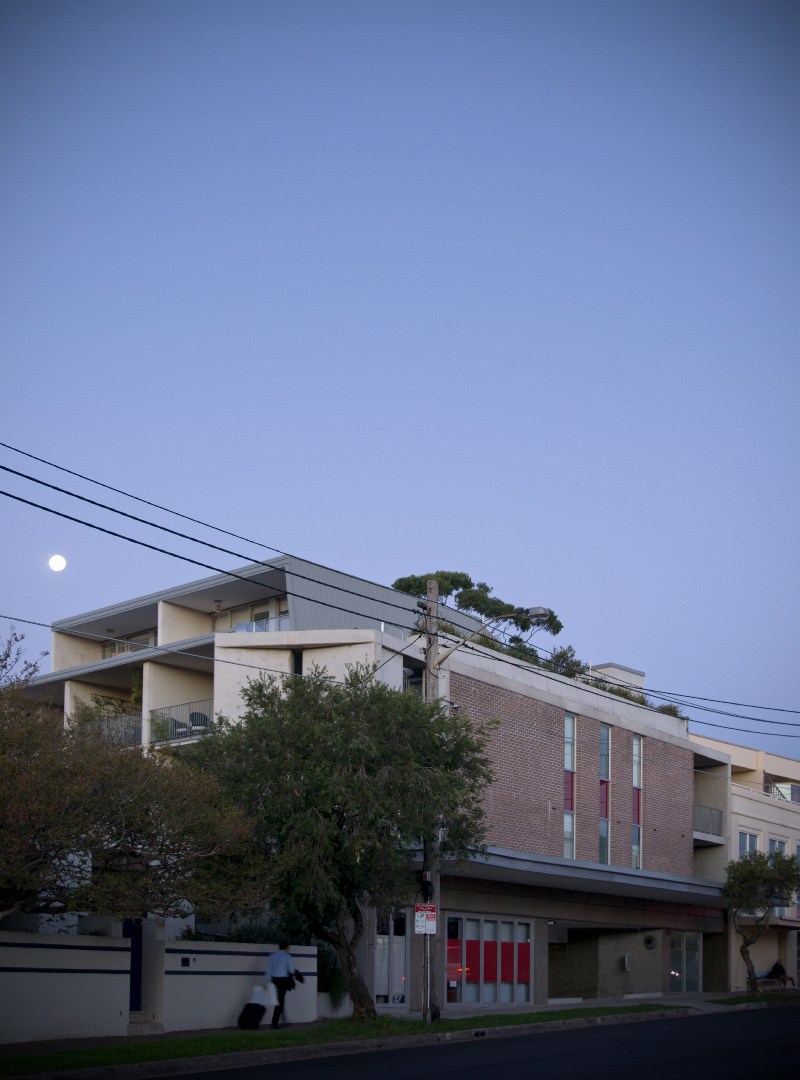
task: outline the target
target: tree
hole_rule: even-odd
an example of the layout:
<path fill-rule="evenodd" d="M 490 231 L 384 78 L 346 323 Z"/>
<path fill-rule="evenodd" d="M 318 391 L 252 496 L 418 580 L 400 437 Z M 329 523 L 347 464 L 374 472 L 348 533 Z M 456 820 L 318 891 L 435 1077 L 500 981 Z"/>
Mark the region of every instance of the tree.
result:
<path fill-rule="evenodd" d="M 735 931 L 741 936 L 740 953 L 747 968 L 749 989 L 753 994 L 758 992 L 756 972 L 749 952 L 750 947 L 755 944 L 767 928 L 771 909 L 788 903 L 792 892 L 800 888 L 800 865 L 796 856 L 788 856 L 779 850 L 768 855 L 763 852 L 750 852 L 726 865 L 726 881 L 722 891 L 729 904 L 729 910 Z"/>
<path fill-rule="evenodd" d="M 375 1008 L 356 962 L 356 949 L 364 931 L 364 909 L 373 908 L 386 913 L 407 902 L 416 889 L 412 865 L 420 837 L 429 835 L 439 815 L 444 825 L 443 854 L 459 860 L 482 848 L 485 830 L 482 796 L 492 777 L 484 729 L 475 729 L 465 715 L 451 716 L 441 703 L 425 704 L 414 694 L 397 692 L 370 677 L 375 669 L 353 668 L 344 684 L 334 683 L 318 668 L 308 677 L 266 678 L 250 681 L 242 693 L 246 708 L 241 722 L 218 721 L 211 735 L 186 751 L 192 763 L 213 776 L 256 823 L 257 839 L 267 865 L 271 906 L 280 913 L 300 912 L 312 933 L 335 948 L 357 1019 L 374 1018 Z"/>
<path fill-rule="evenodd" d="M 15 912 L 36 913 L 80 912 L 121 918 L 149 913 L 181 916 L 195 908 L 202 914 L 227 911 L 233 903 L 249 903 L 252 894 L 263 900 L 263 887 L 250 853 L 251 828 L 246 816 L 227 801 L 217 785 L 177 762 L 133 748 L 122 750 L 108 743 L 92 725 L 67 724 L 58 709 L 30 701 L 23 692 L 33 667 L 14 668 L 21 639 L 14 635 L 0 652 L 0 919 Z"/>
<path fill-rule="evenodd" d="M 425 597 L 429 578 L 437 580 L 440 596 L 444 601 L 454 594 L 457 609 L 472 613 L 486 620 L 493 617 L 503 615 L 513 616 L 522 609 L 518 606 L 507 603 L 492 595 L 492 587 L 484 582 L 474 583 L 470 576 L 461 572 L 438 571 L 427 575 L 411 575 L 399 578 L 393 584 L 392 588 L 412 595 Z M 548 609 L 547 621 L 537 624 L 536 629 L 542 629 L 555 636 L 564 628 L 552 609 Z M 534 629 L 531 620 L 519 615 L 508 620 L 525 633 Z"/>

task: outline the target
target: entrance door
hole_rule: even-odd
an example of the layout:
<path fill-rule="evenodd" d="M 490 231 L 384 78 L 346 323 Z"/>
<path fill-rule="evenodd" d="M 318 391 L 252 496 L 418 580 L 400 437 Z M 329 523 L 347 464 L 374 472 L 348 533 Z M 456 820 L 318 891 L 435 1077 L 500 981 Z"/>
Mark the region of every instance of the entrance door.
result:
<path fill-rule="evenodd" d="M 395 913 L 389 918 L 377 917 L 375 955 L 375 1003 L 381 1005 L 406 1006 L 406 974 L 407 952 L 406 913 Z"/>
<path fill-rule="evenodd" d="M 700 992 L 702 988 L 702 935 L 696 932 L 680 932 L 672 931 L 670 935 L 670 991 L 674 993 L 687 992 Z"/>

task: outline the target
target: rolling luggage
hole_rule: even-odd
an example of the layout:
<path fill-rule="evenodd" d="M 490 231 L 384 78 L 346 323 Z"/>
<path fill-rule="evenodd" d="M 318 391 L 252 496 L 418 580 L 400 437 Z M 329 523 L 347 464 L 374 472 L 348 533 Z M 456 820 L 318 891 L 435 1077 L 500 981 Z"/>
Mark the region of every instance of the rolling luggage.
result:
<path fill-rule="evenodd" d="M 238 1027 L 245 1030 L 253 1030 L 257 1029 L 266 1011 L 265 1006 L 249 1002 L 244 1007 L 238 1018 Z"/>
<path fill-rule="evenodd" d="M 238 1019 L 238 1026 L 245 1030 L 253 1030 L 257 1029 L 268 1007 L 277 1005 L 278 1001 L 274 985 L 270 983 L 266 988 L 261 984 L 256 984 L 251 993 L 250 1000 L 244 1007 Z"/>

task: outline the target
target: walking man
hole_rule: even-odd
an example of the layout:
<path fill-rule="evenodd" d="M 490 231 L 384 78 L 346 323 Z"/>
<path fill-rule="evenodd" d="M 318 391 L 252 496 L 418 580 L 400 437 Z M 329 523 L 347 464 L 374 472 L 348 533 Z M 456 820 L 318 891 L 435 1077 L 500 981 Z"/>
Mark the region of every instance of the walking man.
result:
<path fill-rule="evenodd" d="M 302 974 L 298 972 L 289 953 L 290 944 L 284 941 L 279 943 L 279 950 L 270 954 L 265 974 L 265 985 L 271 982 L 275 985 L 278 997 L 278 1003 L 274 1009 L 271 1025 L 271 1028 L 277 1030 L 280 1026 L 279 1021 L 283 1011 L 286 993 L 294 988 L 294 975 L 300 983 L 304 981 Z"/>

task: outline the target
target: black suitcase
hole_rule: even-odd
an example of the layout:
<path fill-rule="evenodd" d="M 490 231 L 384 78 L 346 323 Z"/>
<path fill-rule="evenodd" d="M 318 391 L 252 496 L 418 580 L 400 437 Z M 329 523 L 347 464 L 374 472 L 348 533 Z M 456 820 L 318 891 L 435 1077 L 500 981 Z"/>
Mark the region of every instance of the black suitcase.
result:
<path fill-rule="evenodd" d="M 265 1006 L 251 1002 L 245 1005 L 238 1019 L 238 1025 L 240 1029 L 253 1030 L 257 1029 L 266 1011 Z"/>

